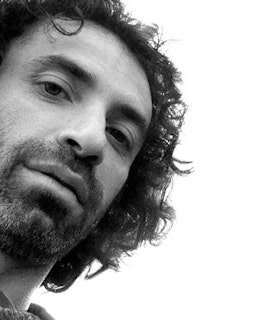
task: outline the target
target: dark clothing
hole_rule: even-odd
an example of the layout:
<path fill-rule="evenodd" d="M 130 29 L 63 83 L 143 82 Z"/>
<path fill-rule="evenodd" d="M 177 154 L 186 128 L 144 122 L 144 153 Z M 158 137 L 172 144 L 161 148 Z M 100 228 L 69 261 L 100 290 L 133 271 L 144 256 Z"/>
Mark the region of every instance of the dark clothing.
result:
<path fill-rule="evenodd" d="M 14 306 L 10 300 L 0 291 L 0 320 L 52 320 L 56 320 L 46 312 L 45 309 L 35 304 L 31 304 L 28 310 L 29 311 L 20 311 L 16 310 Z"/>

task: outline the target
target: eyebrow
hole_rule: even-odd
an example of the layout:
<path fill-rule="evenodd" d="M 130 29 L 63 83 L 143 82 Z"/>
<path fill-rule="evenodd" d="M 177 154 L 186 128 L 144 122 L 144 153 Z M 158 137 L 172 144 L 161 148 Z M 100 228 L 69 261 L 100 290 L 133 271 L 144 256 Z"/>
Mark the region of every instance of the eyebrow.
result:
<path fill-rule="evenodd" d="M 36 73 L 40 73 L 50 69 L 59 71 L 67 74 L 71 77 L 83 83 L 88 87 L 93 87 L 97 81 L 95 77 L 90 73 L 74 61 L 66 57 L 58 55 L 50 55 L 38 58 L 33 60 L 30 64 L 32 68 Z M 148 128 L 148 123 L 144 116 L 136 110 L 127 104 L 120 104 L 116 106 L 115 112 L 117 112 L 135 124 L 140 130 L 142 136 L 145 136 Z"/>
<path fill-rule="evenodd" d="M 114 112 L 116 112 L 120 114 L 127 119 L 132 122 L 140 129 L 142 137 L 144 137 L 146 134 L 148 128 L 148 124 L 145 118 L 139 113 L 135 110 L 133 109 L 129 106 L 124 104 L 125 105 L 119 105 L 116 107 Z"/>
<path fill-rule="evenodd" d="M 41 57 L 33 60 L 30 64 L 33 69 L 38 73 L 43 72 L 49 69 L 53 69 L 65 73 L 90 87 L 94 86 L 96 80 L 94 76 L 70 59 L 62 56 L 56 55 L 48 55 L 50 56 Z"/>

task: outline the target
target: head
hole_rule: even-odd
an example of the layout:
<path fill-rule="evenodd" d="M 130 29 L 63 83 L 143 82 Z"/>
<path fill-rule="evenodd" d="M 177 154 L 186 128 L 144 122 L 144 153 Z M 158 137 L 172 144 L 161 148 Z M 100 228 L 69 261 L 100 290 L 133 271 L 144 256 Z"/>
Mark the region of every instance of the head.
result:
<path fill-rule="evenodd" d="M 177 167 L 173 155 L 186 109 L 176 85 L 179 80 L 178 73 L 171 62 L 161 51 L 162 44 L 155 27 L 146 26 L 128 16 L 119 1 L 60 0 L 32 1 L 20 1 L 0 2 L 0 12 L 1 63 L 0 68 L 0 114 L 1 120 L 0 155 L 0 206 L 1 250 L 18 260 L 32 265 L 37 264 L 54 263 L 44 282 L 46 288 L 53 291 L 64 290 L 70 286 L 80 274 L 97 259 L 102 265 L 102 269 L 117 268 L 122 255 L 130 253 L 146 241 L 157 242 L 165 233 L 165 227 L 174 217 L 172 208 L 167 203 L 166 192 L 174 173 L 182 173 Z"/>

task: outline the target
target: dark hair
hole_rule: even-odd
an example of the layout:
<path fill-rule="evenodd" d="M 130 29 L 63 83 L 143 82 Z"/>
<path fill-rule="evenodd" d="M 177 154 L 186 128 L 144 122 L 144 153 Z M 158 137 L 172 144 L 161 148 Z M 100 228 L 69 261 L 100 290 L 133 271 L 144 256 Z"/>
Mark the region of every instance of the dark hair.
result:
<path fill-rule="evenodd" d="M 87 274 L 87 279 L 109 268 L 117 268 L 121 257 L 124 253 L 128 254 L 145 242 L 157 243 L 165 234 L 174 217 L 173 209 L 167 202 L 166 191 L 171 182 L 173 174 L 189 173 L 189 170 L 180 170 L 178 166 L 178 160 L 173 158 L 173 151 L 178 142 L 179 133 L 182 125 L 186 108 L 176 84 L 180 81 L 180 76 L 175 67 L 162 51 L 163 42 L 156 26 L 147 26 L 132 18 L 125 11 L 123 6 L 119 0 L 9 0 L 0 2 L 0 57 L 2 61 L 8 48 L 10 41 L 23 35 L 34 23 L 47 20 L 60 32 L 67 36 L 78 33 L 86 19 L 104 27 L 119 37 L 136 57 L 146 74 L 149 82 L 153 105 L 153 115 L 145 143 L 134 161 L 125 185 L 95 229 L 81 242 L 53 266 L 43 284 L 48 290 L 56 292 L 66 290 L 86 268 L 91 266 L 92 262 L 98 260 L 103 267 L 92 275 Z M 73 33 L 69 33 L 59 25 L 58 20 L 53 18 L 65 18 L 80 21 L 80 27 Z"/>

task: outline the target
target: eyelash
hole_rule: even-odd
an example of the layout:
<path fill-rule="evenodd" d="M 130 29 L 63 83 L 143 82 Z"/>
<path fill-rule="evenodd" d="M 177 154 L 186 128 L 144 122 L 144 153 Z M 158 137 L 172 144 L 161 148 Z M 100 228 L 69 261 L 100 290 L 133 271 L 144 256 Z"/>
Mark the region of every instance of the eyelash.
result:
<path fill-rule="evenodd" d="M 106 130 L 106 132 L 112 136 L 114 140 L 118 143 L 118 145 L 124 146 L 126 150 L 131 150 L 132 148 L 132 143 L 131 143 L 129 138 L 120 130 L 115 128 L 109 127 L 107 127 Z M 119 141 L 118 137 L 119 139 L 120 137 L 122 141 Z M 116 136 L 117 134 L 117 137 Z"/>
<path fill-rule="evenodd" d="M 58 96 L 62 93 L 64 94 L 64 98 L 69 101 L 72 101 L 69 94 L 67 92 L 63 87 L 55 82 L 51 81 L 45 81 L 39 84 L 42 86 L 43 86 L 44 93 L 46 94 L 53 99 L 57 99 L 59 98 Z M 53 88 L 59 89 L 59 92 L 57 94 L 49 93 L 47 87 L 49 86 L 53 86 Z"/>
<path fill-rule="evenodd" d="M 66 100 L 71 101 L 72 101 L 69 94 L 67 92 L 62 86 L 53 81 L 45 81 L 38 84 L 43 87 L 42 90 L 44 90 L 44 94 L 51 98 L 52 99 L 56 100 L 61 99 L 57 97 L 62 93 L 63 93 Z M 116 128 L 112 127 L 106 127 L 106 132 L 116 141 L 118 146 L 124 147 L 127 151 L 129 151 L 133 149 L 133 144 L 127 136 L 126 134 L 125 134 L 120 130 Z M 48 92 L 50 90 L 47 90 L 47 86 L 52 86 L 59 90 L 60 91 L 56 94 L 55 94 Z"/>
<path fill-rule="evenodd" d="M 116 128 L 111 127 L 107 127 L 106 130 L 106 132 L 112 136 L 114 140 L 118 143 L 118 145 L 124 146 L 126 150 L 131 150 L 132 148 L 132 144 L 125 134 L 120 130 Z M 62 91 L 67 98 L 66 99 L 71 101 L 71 100 L 67 92 L 58 84 L 54 82 L 50 81 L 46 81 L 40 84 L 44 86 L 44 91 L 50 96 L 53 98 L 58 99 L 56 98 Z M 49 85 L 53 86 L 60 90 L 60 92 L 56 94 L 51 94 L 53 93 L 48 92 L 47 87 Z"/>

